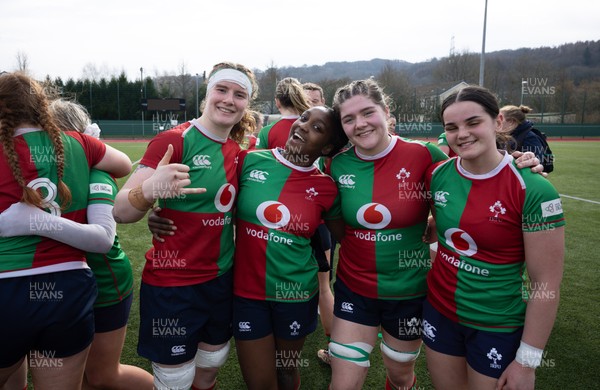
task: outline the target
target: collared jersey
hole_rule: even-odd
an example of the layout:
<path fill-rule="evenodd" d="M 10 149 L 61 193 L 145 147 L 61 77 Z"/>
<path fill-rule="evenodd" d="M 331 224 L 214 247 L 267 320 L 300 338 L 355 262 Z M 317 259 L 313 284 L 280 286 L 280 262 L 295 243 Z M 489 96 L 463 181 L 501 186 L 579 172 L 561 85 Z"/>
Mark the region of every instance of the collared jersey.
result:
<path fill-rule="evenodd" d="M 306 167 L 299 167 L 285 160 L 278 149 L 245 152 L 240 159 L 241 169 L 239 177 L 240 181 L 236 220 L 236 251 L 234 271 L 234 294 L 245 298 L 283 302 L 292 301 L 306 301 L 313 297 L 319 289 L 317 277 L 318 267 L 310 245 L 310 239 L 321 222 L 322 216 L 332 205 L 337 193 L 336 185 L 330 177 L 322 173 L 316 166 Z"/>
<path fill-rule="evenodd" d="M 170 188 L 154 188 L 159 199 L 158 203 L 162 210 L 159 216 L 173 220 L 174 224 L 178 228 L 174 236 L 164 237 L 165 243 L 153 240 L 153 246 L 146 254 L 146 262 L 142 277 L 144 282 L 156 286 L 181 286 L 201 283 L 214 279 L 232 268 L 234 251 L 232 221 L 234 204 L 237 193 L 237 156 L 240 146 L 231 139 L 223 140 L 218 139 L 194 120 L 159 134 L 149 144 L 141 163 L 155 169 L 170 143 L 175 149 L 170 162 L 188 164 L 191 183 L 188 187 L 206 188 L 206 192 L 201 194 L 186 194 L 173 198 L 164 198 L 170 192 Z"/>
<path fill-rule="evenodd" d="M 129 296 L 133 291 L 133 281 L 132 268 L 129 259 L 121 247 L 118 237 L 116 236 L 112 247 L 108 253 L 104 254 L 87 252 L 86 256 L 87 262 L 94 273 L 98 290 L 98 296 L 95 303 L 95 307 L 99 307 L 110 306 L 118 303 Z M 113 206 L 118 189 L 116 182 L 111 175 L 103 171 L 92 169 L 90 173 L 89 192 L 88 205 L 95 204 L 107 204 Z"/>
<path fill-rule="evenodd" d="M 492 331 L 509 332 L 523 326 L 526 309 L 524 234 L 564 226 L 564 220 L 560 198 L 553 186 L 543 176 L 531 172 L 529 168 L 518 169 L 511 156 L 506 154 L 500 164 L 491 172 L 481 175 L 471 174 L 460 166 L 461 158 L 453 158 L 435 167 L 429 176 L 438 236 L 438 253 L 428 277 L 428 299 L 435 308 L 450 319 L 470 327 Z"/>
<path fill-rule="evenodd" d="M 340 256 L 336 275 L 354 292 L 373 299 L 410 299 L 426 295 L 426 274 L 430 267 L 428 247 L 421 239 L 426 227 L 429 210 L 428 195 L 424 182 L 426 169 L 434 163 L 446 159 L 446 155 L 435 146 L 427 142 L 413 141 L 392 135 L 390 145 L 376 157 L 361 156 L 353 147 L 335 156 L 331 163 L 331 175 L 338 185 L 339 193 L 336 203 L 327 218 L 332 219 L 344 218 L 345 234 L 341 243 Z"/>
<path fill-rule="evenodd" d="M 88 183 L 90 167 L 100 162 L 106 151 L 105 145 L 97 139 L 74 132 L 61 133 L 64 150 L 64 165 L 63 180 L 70 190 L 72 201 L 61 210 L 61 201 L 58 192 L 57 160 L 53 145 L 47 133 L 39 129 L 25 129 L 14 136 L 15 149 L 23 176 L 28 186 L 42 192 L 47 212 L 81 223 L 86 223 L 86 213 L 88 194 Z M 20 276 L 82 268 L 86 268 L 84 252 L 54 240 L 34 235 L 0 238 L 0 277 Z M 3 149 L 0 149 L 0 212 L 5 210 L 12 204 L 22 200 L 23 191 L 14 178 Z M 31 224 L 45 225 L 36 228 L 53 228 L 47 220 L 40 217 L 30 220 Z M 53 267 L 45 271 L 40 267 Z"/>

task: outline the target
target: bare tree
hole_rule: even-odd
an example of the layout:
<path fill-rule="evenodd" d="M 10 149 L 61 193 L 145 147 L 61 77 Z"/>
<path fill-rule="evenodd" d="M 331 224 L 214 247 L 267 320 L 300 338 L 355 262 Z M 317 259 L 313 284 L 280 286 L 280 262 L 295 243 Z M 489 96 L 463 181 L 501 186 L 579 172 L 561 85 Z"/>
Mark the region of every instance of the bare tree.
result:
<path fill-rule="evenodd" d="M 194 82 L 192 76 L 188 72 L 186 68 L 185 62 L 182 61 L 179 65 L 178 72 L 175 83 L 176 83 L 177 89 L 176 93 L 182 98 L 186 99 L 187 102 L 193 100 L 189 97 L 192 95 L 194 87 Z"/>
<path fill-rule="evenodd" d="M 395 68 L 391 62 L 387 62 L 383 67 L 376 77 L 378 81 L 384 88 L 385 93 L 391 97 L 392 103 L 389 111 L 396 117 L 400 112 L 405 111 L 408 103 L 411 99 L 411 92 L 409 76 L 404 72 Z"/>
<path fill-rule="evenodd" d="M 26 53 L 22 51 L 18 51 L 16 56 L 17 64 L 17 69 L 20 71 L 24 72 L 28 72 L 29 70 L 29 61 L 28 57 Z"/>
<path fill-rule="evenodd" d="M 271 63 L 268 67 L 262 74 L 258 81 L 259 87 L 259 100 L 263 102 L 264 105 L 268 105 L 269 113 L 275 113 L 275 107 L 274 103 L 276 87 L 280 77 L 280 73 L 278 69 L 272 60 Z"/>
<path fill-rule="evenodd" d="M 99 81 L 101 77 L 102 76 L 100 71 L 96 65 L 92 63 L 85 63 L 87 64 L 83 67 L 82 74 L 82 78 L 86 80 L 89 80 L 95 82 Z"/>
<path fill-rule="evenodd" d="M 466 52 L 458 54 L 453 53 L 449 56 L 444 58 L 439 61 L 433 73 L 435 82 L 455 82 L 464 81 L 468 83 L 476 83 L 478 79 L 479 63 L 479 58 L 478 54 Z"/>

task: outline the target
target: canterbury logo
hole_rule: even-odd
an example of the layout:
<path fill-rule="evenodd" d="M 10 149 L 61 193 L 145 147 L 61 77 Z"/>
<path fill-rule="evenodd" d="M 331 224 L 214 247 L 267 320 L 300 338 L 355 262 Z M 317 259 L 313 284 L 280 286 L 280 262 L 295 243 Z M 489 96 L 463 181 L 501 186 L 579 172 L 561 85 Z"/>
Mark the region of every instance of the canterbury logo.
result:
<path fill-rule="evenodd" d="M 239 329 L 242 330 L 249 330 L 251 329 L 250 322 L 239 322 Z"/>
<path fill-rule="evenodd" d="M 193 164 L 196 166 L 211 166 L 210 157 L 209 155 L 197 155 L 193 157 Z"/>
<path fill-rule="evenodd" d="M 348 302 L 343 302 L 341 305 L 341 310 L 347 312 L 352 313 L 353 311 L 353 304 Z"/>
<path fill-rule="evenodd" d="M 353 174 L 345 174 L 347 175 L 342 175 L 338 178 L 338 182 L 343 185 L 354 185 L 355 183 L 356 182 L 352 179 L 356 176 Z"/>
<path fill-rule="evenodd" d="M 185 353 L 185 345 L 176 345 L 171 348 L 172 353 L 175 354 L 181 354 Z"/>
<path fill-rule="evenodd" d="M 252 178 L 258 180 L 263 181 L 267 180 L 268 172 L 256 170 L 252 170 L 249 175 L 251 179 Z"/>
<path fill-rule="evenodd" d="M 435 202 L 442 203 L 444 204 L 448 202 L 449 201 L 445 198 L 450 194 L 448 192 L 442 191 L 436 191 L 434 195 Z"/>
<path fill-rule="evenodd" d="M 426 320 L 423 320 L 423 334 L 430 339 L 434 341 L 436 336 L 435 332 L 438 330 Z"/>

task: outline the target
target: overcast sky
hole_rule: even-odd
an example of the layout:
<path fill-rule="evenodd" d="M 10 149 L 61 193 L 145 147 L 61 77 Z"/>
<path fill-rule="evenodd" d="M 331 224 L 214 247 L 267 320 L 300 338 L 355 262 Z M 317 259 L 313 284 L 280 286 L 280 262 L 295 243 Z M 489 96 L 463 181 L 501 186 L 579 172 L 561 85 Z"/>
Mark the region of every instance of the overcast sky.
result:
<path fill-rule="evenodd" d="M 455 52 L 481 52 L 485 0 L 342 0 L 305 0 L 301 1 L 277 0 L 182 0 L 178 1 L 134 0 L 24 0 L 0 0 L 0 71 L 14 71 L 17 67 L 17 53 L 24 53 L 30 70 L 35 77 L 81 78 L 85 67 L 91 64 L 106 75 L 117 74 L 124 70 L 130 79 L 140 78 L 140 66 L 147 77 L 166 73 L 175 74 L 184 66 L 187 73 L 194 74 L 209 71 L 215 63 L 227 60 L 241 63 L 249 67 L 264 70 L 271 64 L 278 66 L 322 65 L 326 62 L 368 60 L 375 58 L 394 59 L 416 62 L 448 56 L 453 42 Z M 600 39 L 600 0 L 488 0 L 486 52 L 525 47 L 557 46 L 566 43 Z"/>

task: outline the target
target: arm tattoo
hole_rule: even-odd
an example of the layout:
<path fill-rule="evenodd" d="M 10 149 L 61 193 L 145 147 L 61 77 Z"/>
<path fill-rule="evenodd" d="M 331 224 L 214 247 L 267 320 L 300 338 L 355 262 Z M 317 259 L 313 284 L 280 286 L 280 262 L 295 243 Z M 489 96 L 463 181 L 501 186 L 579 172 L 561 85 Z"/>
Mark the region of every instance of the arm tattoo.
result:
<path fill-rule="evenodd" d="M 148 166 L 141 164 L 139 164 L 134 172 L 134 173 L 140 170 L 145 168 L 149 168 Z"/>

